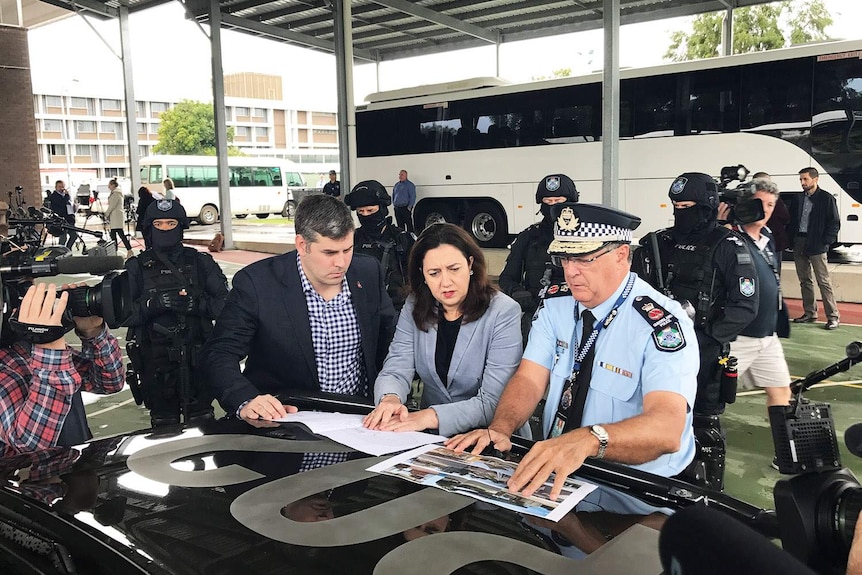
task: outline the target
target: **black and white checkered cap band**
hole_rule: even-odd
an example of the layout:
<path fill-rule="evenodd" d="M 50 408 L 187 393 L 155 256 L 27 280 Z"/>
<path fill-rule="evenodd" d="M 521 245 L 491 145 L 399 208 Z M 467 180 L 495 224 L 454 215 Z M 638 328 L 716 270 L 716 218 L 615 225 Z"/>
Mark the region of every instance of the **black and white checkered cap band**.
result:
<path fill-rule="evenodd" d="M 589 241 L 612 242 L 624 242 L 631 243 L 632 239 L 632 230 L 602 223 L 597 223 L 581 222 L 577 230 L 571 231 L 560 229 L 559 226 L 555 226 L 555 240 L 562 241 Z"/>

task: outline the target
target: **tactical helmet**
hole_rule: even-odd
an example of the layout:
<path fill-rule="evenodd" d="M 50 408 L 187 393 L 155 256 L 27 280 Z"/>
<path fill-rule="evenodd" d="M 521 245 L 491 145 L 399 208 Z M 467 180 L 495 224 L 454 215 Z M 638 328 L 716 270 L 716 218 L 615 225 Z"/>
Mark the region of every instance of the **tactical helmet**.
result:
<path fill-rule="evenodd" d="M 694 172 L 692 173 L 685 173 L 677 177 L 671 185 L 668 193 L 670 200 L 674 202 L 689 201 L 694 201 L 696 205 L 700 205 L 713 209 L 717 209 L 719 203 L 718 194 L 718 188 L 714 179 L 707 174 Z"/>
<path fill-rule="evenodd" d="M 560 196 L 565 197 L 567 202 L 578 202 L 579 196 L 576 186 L 571 178 L 563 174 L 553 174 L 545 177 L 539 182 L 536 193 L 536 203 L 541 204 L 544 197 L 556 197 Z"/>
<path fill-rule="evenodd" d="M 357 183 L 350 192 L 345 196 L 344 201 L 353 211 L 360 207 L 378 205 L 385 207 L 391 205 L 391 198 L 386 189 L 381 183 L 375 180 L 368 180 Z"/>
<path fill-rule="evenodd" d="M 147 208 L 142 224 L 144 228 L 151 227 L 154 220 L 159 219 L 176 219 L 183 230 L 189 228 L 189 221 L 185 210 L 179 202 L 175 200 L 163 199 L 153 201 Z"/>

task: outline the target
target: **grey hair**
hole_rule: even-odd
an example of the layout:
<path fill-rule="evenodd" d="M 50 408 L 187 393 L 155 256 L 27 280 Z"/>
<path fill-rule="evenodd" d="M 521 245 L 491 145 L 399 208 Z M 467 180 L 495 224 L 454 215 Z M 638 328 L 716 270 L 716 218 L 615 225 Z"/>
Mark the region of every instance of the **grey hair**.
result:
<path fill-rule="evenodd" d="M 752 180 L 755 192 L 760 191 L 765 191 L 773 195 L 777 198 L 780 197 L 780 192 L 778 187 L 773 181 L 762 178 Z"/>
<path fill-rule="evenodd" d="M 344 202 L 337 198 L 322 194 L 315 194 L 304 198 L 299 204 L 296 210 L 295 221 L 295 233 L 302 236 L 306 241 L 312 243 L 317 241 L 320 235 L 330 239 L 342 239 L 349 233 L 354 231 L 355 227 L 350 210 Z"/>

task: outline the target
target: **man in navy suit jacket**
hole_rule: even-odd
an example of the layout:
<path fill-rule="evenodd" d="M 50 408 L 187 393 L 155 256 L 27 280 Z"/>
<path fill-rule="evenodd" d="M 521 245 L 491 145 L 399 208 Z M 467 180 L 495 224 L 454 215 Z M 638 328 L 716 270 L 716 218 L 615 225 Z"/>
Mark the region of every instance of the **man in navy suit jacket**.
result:
<path fill-rule="evenodd" d="M 369 397 L 373 383 L 386 355 L 394 330 L 396 314 L 387 292 L 380 264 L 372 257 L 353 253 L 354 225 L 349 208 L 335 197 L 315 195 L 304 199 L 295 213 L 296 250 L 249 265 L 234 276 L 232 291 L 205 347 L 200 361 L 215 396 L 227 413 L 250 421 L 275 419 L 295 410 L 276 397 L 280 392 L 301 391 L 322 391 Z M 244 372 L 240 371 L 239 362 L 247 357 Z"/>

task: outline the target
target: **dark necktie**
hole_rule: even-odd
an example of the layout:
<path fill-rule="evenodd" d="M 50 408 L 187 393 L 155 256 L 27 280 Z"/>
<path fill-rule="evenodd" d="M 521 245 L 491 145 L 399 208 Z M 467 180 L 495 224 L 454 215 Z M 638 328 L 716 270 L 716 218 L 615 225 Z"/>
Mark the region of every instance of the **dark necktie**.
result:
<path fill-rule="evenodd" d="M 597 342 L 594 342 L 589 351 L 582 361 L 581 368 L 577 374 L 576 385 L 574 392 L 573 403 L 564 429 L 564 433 L 573 429 L 580 427 L 590 382 L 593 363 Z M 580 344 L 582 346 L 586 344 L 587 340 L 592 332 L 595 319 L 592 313 L 588 310 L 584 310 L 582 314 L 583 323 Z"/>

